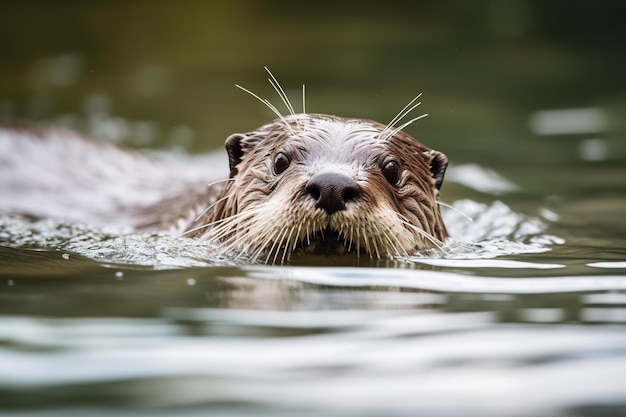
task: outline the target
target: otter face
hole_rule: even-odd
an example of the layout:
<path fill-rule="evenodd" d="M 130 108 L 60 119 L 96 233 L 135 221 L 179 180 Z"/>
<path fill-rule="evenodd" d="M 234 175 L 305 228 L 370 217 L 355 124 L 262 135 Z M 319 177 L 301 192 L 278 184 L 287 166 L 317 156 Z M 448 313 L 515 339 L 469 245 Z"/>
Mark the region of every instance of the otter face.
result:
<path fill-rule="evenodd" d="M 314 114 L 295 114 L 269 123 L 252 132 L 232 135 L 226 140 L 231 180 L 224 190 L 223 199 L 216 206 L 211 219 L 213 225 L 204 232 L 203 238 L 220 240 L 231 251 L 248 253 L 253 259 L 267 262 L 286 261 L 292 253 L 340 254 L 347 253 L 366 254 L 372 257 L 410 255 L 419 250 L 441 246 L 447 234 L 439 210 L 438 199 L 447 163 L 445 155 L 428 148 L 401 131 L 389 136 L 383 125 L 370 121 Z"/>

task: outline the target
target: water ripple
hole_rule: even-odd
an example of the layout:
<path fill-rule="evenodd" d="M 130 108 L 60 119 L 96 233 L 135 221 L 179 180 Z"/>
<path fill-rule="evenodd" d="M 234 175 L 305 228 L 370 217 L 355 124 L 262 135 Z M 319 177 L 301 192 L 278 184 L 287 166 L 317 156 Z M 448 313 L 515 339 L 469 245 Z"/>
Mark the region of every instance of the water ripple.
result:
<path fill-rule="evenodd" d="M 594 277 L 588 276 L 536 277 L 529 278 L 489 277 L 473 276 L 441 271 L 420 271 L 401 269 L 388 269 L 383 272 L 379 269 L 371 268 L 348 269 L 342 268 L 278 268 L 252 267 L 248 269 L 250 277 L 269 279 L 288 279 L 321 285 L 360 287 L 391 287 L 448 292 L 529 294 L 567 293 L 574 292 L 617 290 L 626 290 L 626 276 L 619 275 Z"/>

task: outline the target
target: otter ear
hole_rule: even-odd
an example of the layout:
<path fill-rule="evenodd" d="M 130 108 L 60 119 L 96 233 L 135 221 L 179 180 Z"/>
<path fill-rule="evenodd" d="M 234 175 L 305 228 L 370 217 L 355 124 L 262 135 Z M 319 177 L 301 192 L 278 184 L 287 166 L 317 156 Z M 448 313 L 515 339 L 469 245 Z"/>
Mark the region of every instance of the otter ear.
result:
<path fill-rule="evenodd" d="M 448 165 L 448 160 L 446 156 L 442 153 L 434 150 L 430 150 L 430 151 L 426 153 L 430 158 L 430 170 L 432 175 L 435 180 L 435 186 L 438 191 L 441 188 L 446 170 Z"/>
<path fill-rule="evenodd" d="M 224 144 L 229 158 L 230 178 L 233 178 L 238 172 L 237 166 L 241 161 L 243 156 L 260 141 L 260 136 L 253 135 L 255 136 L 237 133 L 229 136 Z"/>

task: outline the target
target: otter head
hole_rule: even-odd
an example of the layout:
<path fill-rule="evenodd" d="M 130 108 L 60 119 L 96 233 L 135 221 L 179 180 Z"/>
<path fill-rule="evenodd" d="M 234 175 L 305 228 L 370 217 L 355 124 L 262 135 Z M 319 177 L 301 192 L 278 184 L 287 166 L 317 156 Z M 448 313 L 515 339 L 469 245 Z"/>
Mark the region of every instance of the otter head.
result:
<path fill-rule="evenodd" d="M 403 132 L 393 131 L 376 122 L 315 114 L 295 114 L 269 123 L 252 132 L 232 135 L 226 141 L 231 178 L 213 212 L 211 220 L 213 226 L 204 231 L 204 238 L 219 240 L 231 250 L 248 253 L 252 258 L 268 262 L 285 261 L 295 252 L 334 254 L 353 253 L 379 257 L 385 255 L 410 255 L 421 249 L 440 247 L 447 234 L 439 211 L 438 198 L 447 164 L 445 155 L 426 147 Z"/>

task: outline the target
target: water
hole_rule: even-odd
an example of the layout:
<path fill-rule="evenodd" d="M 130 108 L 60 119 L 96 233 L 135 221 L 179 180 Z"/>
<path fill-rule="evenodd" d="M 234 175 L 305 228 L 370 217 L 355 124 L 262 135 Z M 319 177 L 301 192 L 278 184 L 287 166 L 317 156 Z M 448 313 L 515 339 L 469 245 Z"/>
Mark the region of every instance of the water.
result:
<path fill-rule="evenodd" d="M 318 5 L 291 11 L 267 1 L 175 6 L 167 2 L 133 3 L 16 2 L 2 7 L 0 31 L 10 41 L 0 46 L 0 119 L 18 118 L 62 125 L 193 166 L 207 163 L 202 154 L 220 147 L 228 133 L 253 129 L 272 115 L 232 85 L 239 83 L 275 101 L 261 67 L 269 65 L 297 103 L 301 84 L 306 81 L 308 110 L 389 121 L 417 92 L 424 91 L 422 110 L 430 115 L 410 128 L 409 133 L 448 155 L 452 163 L 442 189 L 445 218 L 452 236 L 444 249 L 400 259 L 299 258 L 286 265 L 252 265 L 223 257 L 203 242 L 175 237 L 110 233 L 85 226 L 0 214 L 0 414 L 19 416 L 461 416 L 623 416 L 626 412 L 626 264 L 624 107 L 623 6 L 617 3 L 478 2 L 471 6 L 455 1 L 439 5 L 417 5 L 402 11 L 361 2 L 356 8 Z"/>

